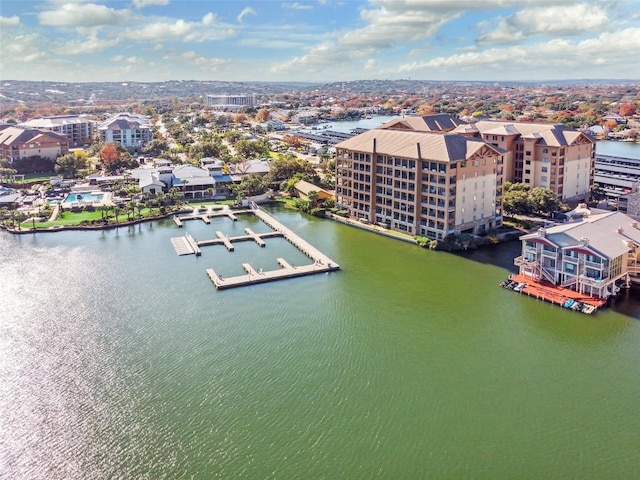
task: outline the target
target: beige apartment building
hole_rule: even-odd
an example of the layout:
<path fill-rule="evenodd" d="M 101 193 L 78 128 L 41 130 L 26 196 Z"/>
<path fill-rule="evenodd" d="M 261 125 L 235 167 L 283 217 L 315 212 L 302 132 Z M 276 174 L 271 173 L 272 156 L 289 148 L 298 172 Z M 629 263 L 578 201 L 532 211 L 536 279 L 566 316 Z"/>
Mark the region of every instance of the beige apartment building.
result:
<path fill-rule="evenodd" d="M 94 138 L 96 122 L 77 115 L 59 115 L 55 116 L 47 116 L 25 122 L 21 125 L 27 128 L 43 129 L 55 132 L 66 136 L 70 143 L 70 147 L 81 147 L 89 144 L 93 142 Z"/>
<path fill-rule="evenodd" d="M 505 150 L 505 181 L 523 183 L 531 187 L 541 187 L 551 190 L 559 200 L 578 200 L 587 198 L 592 188 L 595 168 L 595 141 L 587 135 L 562 124 L 520 123 L 497 121 L 479 121 L 473 124 L 457 126 L 453 131 L 466 136 L 480 137 L 488 143 Z"/>
<path fill-rule="evenodd" d="M 479 139 L 452 133 L 433 133 L 429 131 L 412 131 L 395 123 L 395 128 L 370 130 L 336 145 L 336 205 L 348 211 L 349 217 L 366 222 L 375 223 L 394 230 L 441 240 L 451 233 L 480 233 L 502 225 L 503 151 Z"/>

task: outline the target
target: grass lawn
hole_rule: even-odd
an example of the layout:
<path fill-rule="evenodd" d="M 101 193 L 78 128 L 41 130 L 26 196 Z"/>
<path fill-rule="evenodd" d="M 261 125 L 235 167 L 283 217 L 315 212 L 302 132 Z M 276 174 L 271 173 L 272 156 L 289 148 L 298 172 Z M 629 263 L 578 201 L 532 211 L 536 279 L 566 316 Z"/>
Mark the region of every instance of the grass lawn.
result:
<path fill-rule="evenodd" d="M 16 179 L 16 181 L 11 183 L 15 183 L 22 184 L 20 183 L 41 182 L 48 182 L 52 176 L 57 176 L 58 174 L 54 172 L 47 173 L 40 173 L 24 174 L 24 181 Z"/>
<path fill-rule="evenodd" d="M 99 221 L 103 218 L 100 209 L 92 212 L 72 212 L 66 211 L 61 214 L 55 222 L 35 222 L 36 228 L 45 229 L 54 226 L 74 226 L 79 225 L 83 222 Z M 159 209 L 153 209 L 143 208 L 140 212 L 140 216 L 136 210 L 135 217 L 136 219 L 140 217 L 148 216 L 152 213 L 157 214 Z M 32 219 L 28 219 L 20 224 L 23 230 L 30 230 L 33 226 Z M 118 214 L 118 223 L 126 222 L 128 219 L 126 212 L 122 211 Z M 112 211 L 109 212 L 110 219 L 110 223 L 115 223 L 115 218 Z"/>

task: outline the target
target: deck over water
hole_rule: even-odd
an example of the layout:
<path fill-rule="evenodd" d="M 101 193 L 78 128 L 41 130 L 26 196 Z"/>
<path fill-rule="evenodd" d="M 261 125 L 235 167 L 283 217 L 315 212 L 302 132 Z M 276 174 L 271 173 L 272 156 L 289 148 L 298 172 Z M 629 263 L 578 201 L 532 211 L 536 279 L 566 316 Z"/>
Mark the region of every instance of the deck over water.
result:
<path fill-rule="evenodd" d="M 524 287 L 519 292 L 563 307 L 567 301 L 571 300 L 585 304 L 594 308 L 588 309 L 588 313 L 592 313 L 605 306 L 607 302 L 606 299 L 598 298 L 589 296 L 564 287 L 553 285 L 547 282 L 542 282 L 536 281 L 529 277 L 518 274 L 510 275 L 509 280 L 524 284 Z"/>

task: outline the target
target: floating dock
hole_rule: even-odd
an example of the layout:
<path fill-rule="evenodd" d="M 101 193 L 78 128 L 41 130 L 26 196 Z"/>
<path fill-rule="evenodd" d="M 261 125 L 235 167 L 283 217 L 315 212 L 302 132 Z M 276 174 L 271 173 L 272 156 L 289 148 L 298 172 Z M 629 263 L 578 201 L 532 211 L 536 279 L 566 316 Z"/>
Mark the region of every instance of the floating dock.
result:
<path fill-rule="evenodd" d="M 173 246 L 178 256 L 193 254 L 195 253 L 191 245 L 188 240 L 184 237 L 175 237 L 170 239 Z"/>
<path fill-rule="evenodd" d="M 573 290 L 559 286 L 546 282 L 540 282 L 526 276 L 518 274 L 510 275 L 508 279 L 500 284 L 505 288 L 520 293 L 566 308 L 586 314 L 592 314 L 607 304 L 607 300 L 582 294 Z"/>

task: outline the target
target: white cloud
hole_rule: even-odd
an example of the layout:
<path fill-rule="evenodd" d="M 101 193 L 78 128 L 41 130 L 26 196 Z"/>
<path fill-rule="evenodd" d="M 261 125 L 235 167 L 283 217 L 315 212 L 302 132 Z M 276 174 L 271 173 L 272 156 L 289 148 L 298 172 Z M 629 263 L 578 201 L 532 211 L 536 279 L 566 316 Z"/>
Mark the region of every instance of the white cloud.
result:
<path fill-rule="evenodd" d="M 133 0 L 133 5 L 137 8 L 143 8 L 147 6 L 157 5 L 158 6 L 165 6 L 169 4 L 169 0 Z"/>
<path fill-rule="evenodd" d="M 181 54 L 171 53 L 165 55 L 164 59 L 173 63 L 181 63 L 185 65 L 193 66 L 203 71 L 212 72 L 219 71 L 221 67 L 229 63 L 226 59 L 206 57 L 199 54 L 193 51 L 188 51 Z"/>
<path fill-rule="evenodd" d="M 286 9 L 301 10 L 309 10 L 313 8 L 313 6 L 307 3 L 293 2 L 295 3 L 283 3 L 282 2 L 281 7 Z"/>
<path fill-rule="evenodd" d="M 447 72 L 458 77 L 464 72 L 474 71 L 481 74 L 481 78 L 509 78 L 513 72 L 531 72 L 530 78 L 556 78 L 561 75 L 565 78 L 572 75 L 578 75 L 592 78 L 591 68 L 594 55 L 598 55 L 600 65 L 604 67 L 609 66 L 612 70 L 608 72 L 617 76 L 626 71 L 629 78 L 637 78 L 640 74 L 640 66 L 629 63 L 628 52 L 640 50 L 640 28 L 629 28 L 612 33 L 604 33 L 597 37 L 575 42 L 564 39 L 555 39 L 534 44 L 489 49 L 481 51 L 464 53 L 446 57 L 442 56 L 421 62 L 414 62 L 398 66 L 397 71 L 419 75 L 423 71 L 433 75 L 434 71 Z"/>
<path fill-rule="evenodd" d="M 11 28 L 16 27 L 20 25 L 20 19 L 18 16 L 6 17 L 0 16 L 0 28 Z"/>
<path fill-rule="evenodd" d="M 508 17 L 500 19 L 498 26 L 495 30 L 480 36 L 478 40 L 480 44 L 511 44 L 526 37 L 534 35 L 575 35 L 587 32 L 599 31 L 608 24 L 607 12 L 596 5 L 576 4 L 578 5 L 545 6 L 524 9 Z M 482 28 L 487 25 L 484 23 L 478 27 Z"/>
<path fill-rule="evenodd" d="M 111 60 L 118 63 L 125 63 L 134 64 L 144 61 L 136 56 L 126 57 L 122 55 L 118 55 L 113 57 L 112 56 Z"/>
<path fill-rule="evenodd" d="M 207 13 L 207 14 L 203 16 L 202 20 L 202 24 L 208 26 L 213 25 L 217 23 L 217 19 L 216 15 L 210 12 Z"/>
<path fill-rule="evenodd" d="M 64 27 L 89 26 L 114 25 L 120 24 L 126 21 L 130 18 L 130 13 L 126 10 L 118 10 L 101 5 L 89 3 L 75 3 L 67 2 L 54 9 L 41 12 L 38 16 L 40 24 L 44 25 Z"/>
<path fill-rule="evenodd" d="M 109 49 L 119 44 L 119 39 L 103 39 L 92 36 L 94 37 L 76 39 L 76 40 L 69 41 L 54 50 L 57 53 L 63 55 L 81 55 L 92 54 Z"/>
<path fill-rule="evenodd" d="M 257 16 L 257 13 L 253 8 L 249 7 L 245 7 L 240 13 L 237 17 L 237 21 L 240 23 L 244 22 L 243 21 L 245 16 L 250 15 Z"/>
<path fill-rule="evenodd" d="M 461 12 L 450 7 L 453 2 L 448 2 L 450 12 L 434 11 L 433 5 L 441 3 L 436 0 L 375 0 L 370 3 L 378 7 L 361 9 L 360 16 L 365 26 L 345 32 L 334 41 L 330 42 L 325 41 L 319 45 L 309 48 L 305 55 L 293 58 L 273 67 L 273 72 L 283 72 L 304 69 L 316 71 L 329 65 L 347 65 L 364 57 L 370 57 L 381 51 L 393 49 L 394 47 L 433 36 L 443 24 L 459 16 Z"/>
<path fill-rule="evenodd" d="M 231 27 L 216 23 L 216 18 L 214 14 L 208 13 L 203 17 L 201 22 L 188 22 L 181 19 L 175 20 L 162 20 L 132 29 L 130 29 L 122 33 L 122 37 L 132 40 L 154 42 L 175 41 L 199 43 L 233 37 L 236 31 Z"/>

